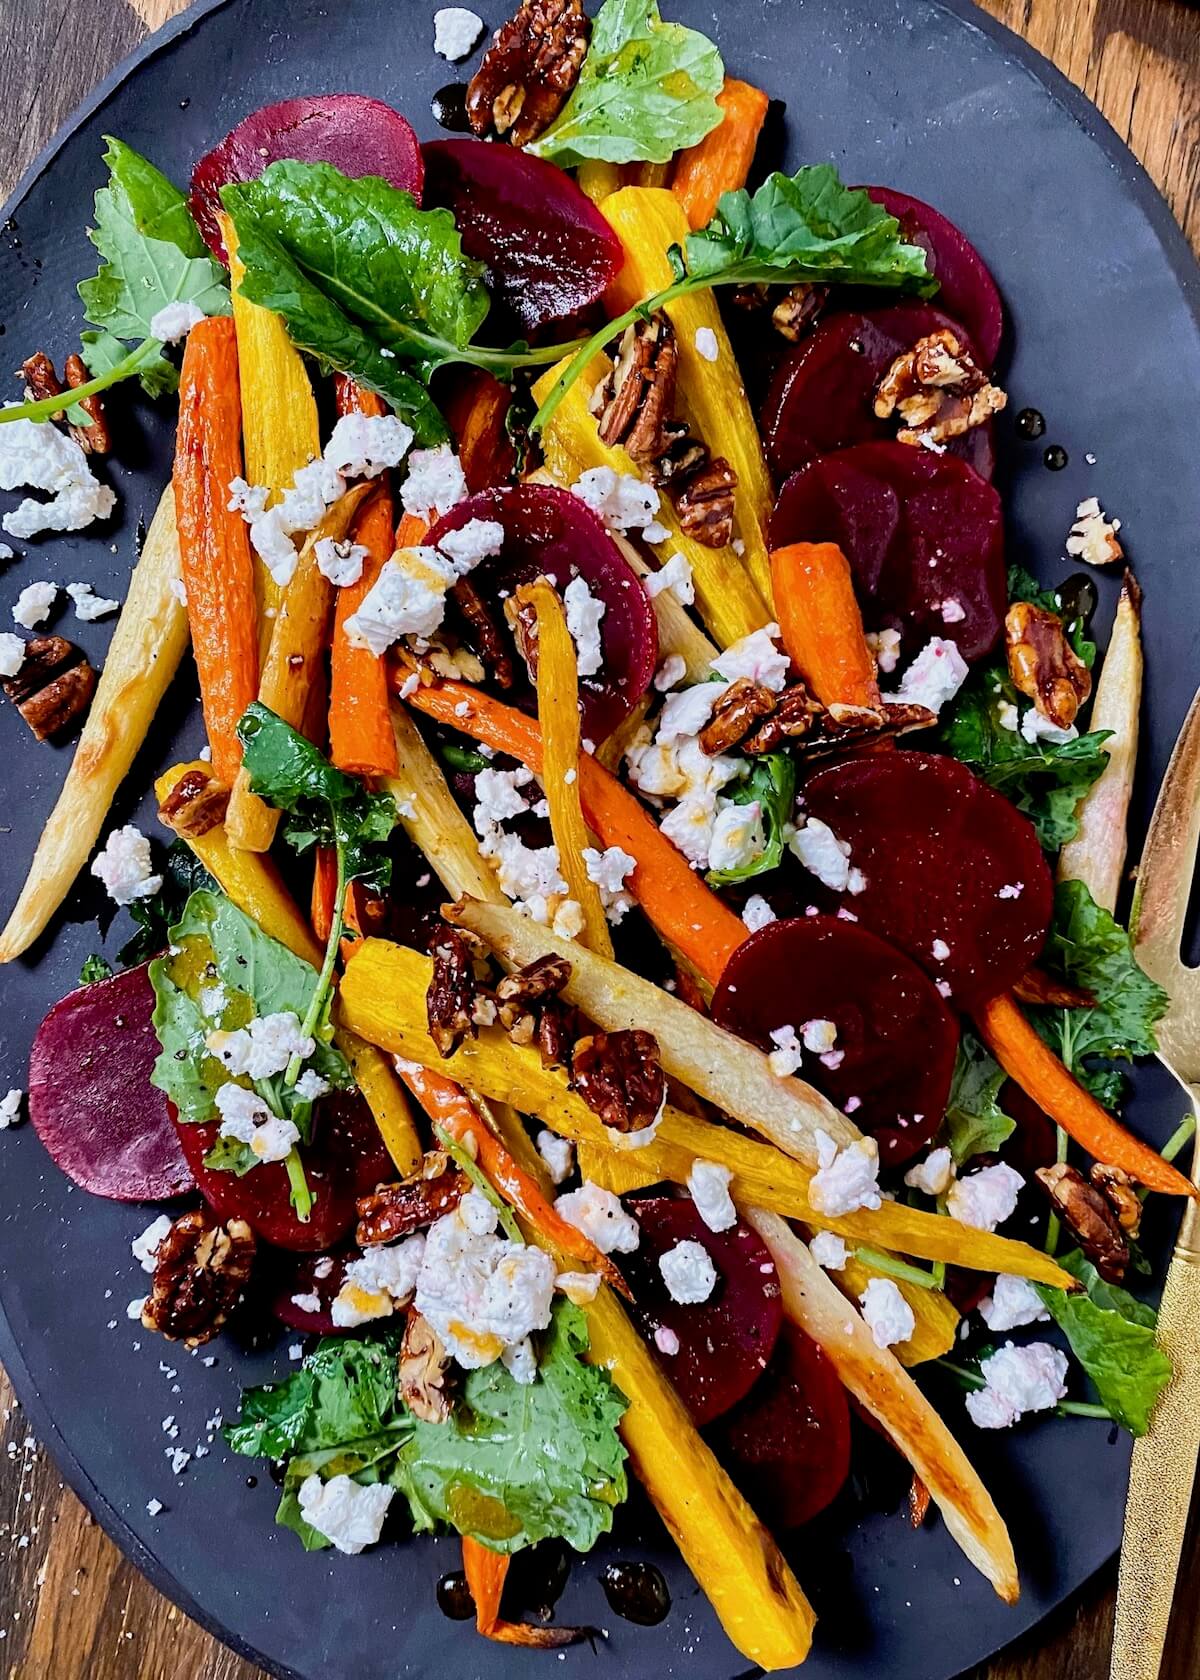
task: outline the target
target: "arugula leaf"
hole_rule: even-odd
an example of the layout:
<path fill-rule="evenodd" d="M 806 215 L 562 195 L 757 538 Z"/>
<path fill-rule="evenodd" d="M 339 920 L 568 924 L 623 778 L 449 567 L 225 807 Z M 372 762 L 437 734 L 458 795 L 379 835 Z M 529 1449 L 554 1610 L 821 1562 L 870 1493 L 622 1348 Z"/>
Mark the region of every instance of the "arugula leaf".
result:
<path fill-rule="evenodd" d="M 706 878 L 710 884 L 721 885 L 744 880 L 778 867 L 784 852 L 784 828 L 790 821 L 795 800 L 796 772 L 794 760 L 786 754 L 771 753 L 755 760 L 751 773 L 729 793 L 730 802 L 740 805 L 759 802 L 766 840 L 765 850 L 750 863 L 738 869 L 725 871 L 708 871 Z"/>
<path fill-rule="evenodd" d="M 1173 1374 L 1171 1362 L 1155 1343 L 1156 1312 L 1124 1289 L 1102 1280 L 1094 1266 L 1077 1251 L 1057 1257 L 1060 1265 L 1085 1286 L 1086 1293 L 1071 1295 L 1046 1285 L 1034 1284 L 1038 1294 L 1064 1333 L 1073 1351 L 1112 1417 L 1138 1437 L 1146 1433 L 1154 1405 Z"/>
<path fill-rule="evenodd" d="M 186 197 L 166 176 L 144 157 L 116 137 L 105 136 L 107 150 L 104 155 L 114 185 L 128 205 L 137 231 L 146 237 L 168 241 L 189 257 L 206 257 L 207 248 L 189 209 Z"/>
<path fill-rule="evenodd" d="M 724 66 L 716 46 L 703 35 L 675 23 L 663 23 L 656 0 L 607 0 L 594 19 L 590 44 L 574 91 L 556 121 L 525 149 L 568 169 L 590 158 L 616 163 L 669 161 L 676 151 L 697 144 L 724 119 L 715 97 L 724 84 Z"/>
<path fill-rule="evenodd" d="M 80 987 L 91 985 L 111 977 L 114 971 L 111 964 L 102 956 L 98 954 L 92 954 L 85 959 L 81 967 L 79 978 Z"/>
<path fill-rule="evenodd" d="M 946 1113 L 946 1139 L 957 1166 L 961 1166 L 973 1156 L 997 1151 L 1015 1129 L 1015 1122 L 999 1108 L 998 1096 L 1006 1076 L 984 1045 L 970 1031 L 964 1031 L 960 1041 Z"/>

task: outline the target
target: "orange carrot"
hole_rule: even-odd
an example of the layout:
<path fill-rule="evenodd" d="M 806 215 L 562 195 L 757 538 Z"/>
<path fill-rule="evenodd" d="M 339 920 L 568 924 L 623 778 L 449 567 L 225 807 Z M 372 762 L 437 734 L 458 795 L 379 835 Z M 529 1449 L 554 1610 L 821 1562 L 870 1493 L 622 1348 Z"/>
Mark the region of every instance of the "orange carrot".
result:
<path fill-rule="evenodd" d="M 635 798 L 591 755 L 583 754 L 579 766 L 580 797 L 589 825 L 606 846 L 619 845 L 638 861 L 628 884 L 654 926 L 709 982 L 716 984 L 731 953 L 748 936 L 744 923 L 713 894 Z M 542 770 L 542 746 L 539 725 L 522 713 L 463 683 L 440 682 L 418 688 L 408 699 L 410 704 L 442 723 L 515 758 L 536 774 Z"/>
<path fill-rule="evenodd" d="M 816 698 L 824 704 L 837 703 L 877 707 L 880 699 L 875 662 L 868 647 L 848 563 L 839 547 L 830 543 L 796 543 L 772 552 L 771 565 L 776 613 L 785 647 Z"/>
<path fill-rule="evenodd" d="M 233 783 L 242 759 L 235 726 L 258 691 L 258 632 L 253 563 L 245 520 L 228 506 L 230 480 L 242 474 L 240 392 L 235 328 L 230 317 L 209 317 L 191 330 L 185 350 L 179 385 L 179 417 L 173 479 L 183 581 L 187 594 L 188 616 L 214 772 L 227 786 Z"/>
<path fill-rule="evenodd" d="M 395 535 L 395 548 L 406 548 L 418 546 L 423 543 L 430 527 L 420 516 L 404 512 L 397 525 Z"/>
<path fill-rule="evenodd" d="M 715 216 L 721 195 L 745 186 L 770 101 L 766 93 L 744 82 L 728 77 L 716 101 L 724 113 L 723 121 L 698 144 L 678 153 L 670 189 L 680 199 L 692 230 L 702 228 Z"/>
<path fill-rule="evenodd" d="M 1153 1149 L 1134 1136 L 1094 1100 L 1038 1035 L 1010 994 L 1001 994 L 975 1012 L 981 1035 L 1004 1070 L 1064 1131 L 1098 1160 L 1121 1168 L 1151 1190 L 1200 1198 L 1200 1191 Z"/>
<path fill-rule="evenodd" d="M 554 1648 L 569 1645 L 582 1636 L 583 1629 L 508 1622 L 501 1619 L 500 1610 L 504 1586 L 511 1559 L 509 1555 L 497 1552 L 464 1534 L 462 1541 L 464 1574 L 476 1608 L 476 1628 L 481 1635 L 501 1643 L 540 1648 Z"/>
<path fill-rule="evenodd" d="M 332 647 L 329 716 L 330 753 L 335 766 L 349 773 L 369 777 L 395 776 L 399 767 L 390 719 L 386 674 L 382 661 L 363 648 L 354 646 L 344 632 L 344 621 L 357 610 L 393 551 L 392 531 L 393 509 L 390 491 L 382 483 L 357 516 L 351 538 L 368 550 L 359 583 L 338 589 Z M 384 415 L 386 407 L 374 393 L 362 389 L 341 375 L 334 383 L 339 414 Z"/>
<path fill-rule="evenodd" d="M 316 850 L 314 873 L 311 892 L 310 921 L 317 938 L 323 943 L 327 942 L 332 925 L 336 894 L 336 855 L 332 848 L 322 847 Z"/>
<path fill-rule="evenodd" d="M 455 440 L 464 476 L 471 494 L 508 482 L 516 464 L 516 452 L 505 426 L 511 398 L 511 390 L 485 369 L 461 369 L 444 407 L 446 419 Z"/>

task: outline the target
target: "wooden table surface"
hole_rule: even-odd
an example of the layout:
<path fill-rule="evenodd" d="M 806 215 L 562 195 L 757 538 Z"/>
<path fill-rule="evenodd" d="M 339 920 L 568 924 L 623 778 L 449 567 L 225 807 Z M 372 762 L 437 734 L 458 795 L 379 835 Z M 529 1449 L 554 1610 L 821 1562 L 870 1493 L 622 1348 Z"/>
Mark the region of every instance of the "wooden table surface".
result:
<path fill-rule="evenodd" d="M 260 1671 L 231 1654 L 168 1603 L 126 1562 L 59 1479 L 53 1464 L 34 1440 L 0 1371 L 0 1673 L 12 1680 L 257 1680 Z M 1195 247 L 1200 252 L 1200 10 L 1182 0 L 984 0 L 984 9 L 1026 37 L 1094 100 L 1154 177 Z M 0 60 L 0 199 L 6 195 L 26 165 L 89 89 L 185 0 L 4 0 L 5 51 Z M 1100 1680 L 1108 1674 L 1115 1570 L 1109 1570 L 1067 1607 L 972 1680 Z M 1197 1503 L 1163 1680 L 1195 1680 L 1200 1668 L 1200 1507 Z"/>

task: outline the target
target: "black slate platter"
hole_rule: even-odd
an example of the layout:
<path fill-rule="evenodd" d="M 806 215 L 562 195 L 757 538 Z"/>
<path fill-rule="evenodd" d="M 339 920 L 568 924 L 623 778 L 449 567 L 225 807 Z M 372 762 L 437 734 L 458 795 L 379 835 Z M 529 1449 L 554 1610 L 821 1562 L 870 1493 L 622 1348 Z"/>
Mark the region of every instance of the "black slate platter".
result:
<path fill-rule="evenodd" d="M 1143 817 L 1197 679 L 1195 535 L 1200 526 L 1196 392 L 1200 387 L 1200 273 L 1156 191 L 1093 108 L 1041 59 L 962 0 L 732 0 L 669 0 L 668 13 L 716 35 L 730 69 L 786 100 L 786 165 L 832 157 L 847 181 L 881 181 L 929 199 L 963 227 L 991 263 L 1012 312 L 1006 381 L 1012 405 L 999 430 L 1012 552 L 1049 580 L 1067 575 L 1062 544 L 1078 500 L 1095 492 L 1120 517 L 1145 590 L 1149 671 L 1140 803 Z M 433 1586 L 458 1561 L 455 1542 L 397 1542 L 357 1559 L 303 1554 L 292 1536 L 272 1528 L 274 1488 L 219 1443 L 174 1479 L 163 1449 L 207 1445 L 216 1412 L 233 1413 L 240 1385 L 286 1372 L 288 1336 L 246 1351 L 219 1341 L 213 1366 L 145 1336 L 124 1311 L 145 1285 L 127 1247 L 151 1213 L 84 1197 L 59 1175 L 28 1128 L 5 1135 L 0 1214 L 0 1353 L 35 1427 L 76 1489 L 135 1563 L 194 1617 L 275 1673 L 333 1680 L 452 1674 L 466 1680 L 526 1675 L 535 1661 L 562 1674 L 726 1680 L 745 1671 L 655 1520 L 635 1501 L 611 1543 L 575 1567 L 557 1616 L 607 1629 L 610 1636 L 556 1660 L 485 1644 L 438 1614 Z M 389 99 L 431 138 L 431 96 L 455 73 L 431 52 L 432 0 L 202 0 L 106 83 L 27 175 L 0 230 L 0 313 L 9 367 L 38 346 L 65 354 L 80 328 L 75 282 L 95 267 L 85 235 L 105 133 L 116 133 L 184 182 L 196 157 L 250 108 L 298 92 L 357 90 Z M 794 1546 L 795 1564 L 821 1615 L 811 1680 L 948 1680 L 1027 1629 L 1110 1558 L 1118 1544 L 1129 1445 L 1096 1422 L 1043 1422 L 999 1438 L 971 1431 L 955 1393 L 941 1396 L 1011 1524 L 1024 1579 L 1019 1607 L 1003 1607 L 935 1522 L 913 1535 L 902 1515 L 903 1474 L 872 1475 Z M 24 582 L 90 578 L 101 592 L 123 595 L 140 520 L 149 518 L 169 471 L 172 416 L 138 405 L 122 418 L 120 455 L 109 470 L 121 501 L 110 530 L 27 545 L 3 575 L 3 617 Z M 45 1008 L 75 983 L 83 957 L 100 946 L 95 883 L 82 883 L 33 957 L 3 973 L 0 1080 L 24 1086 L 28 1043 Z M 0 708 L 4 899 L 11 904 L 68 757 L 34 744 L 11 707 Z M 192 673 L 184 671 L 112 816 L 154 830 L 152 804 L 140 797 L 155 770 L 199 744 Z M 637 1629 L 612 1617 L 598 1583 L 605 1560 L 646 1557 L 667 1570 L 675 1604 L 658 1628 Z M 1179 1118 L 1180 1098 L 1154 1069 L 1140 1072 L 1132 1122 L 1160 1142 Z M 1037 444 L 1020 441 L 1011 417 L 1030 403 L 1045 412 L 1048 431 Z M 71 622 L 68 631 L 100 662 L 109 630 Z M 1041 452 L 1052 443 L 1068 451 L 1066 470 L 1046 471 Z M 1150 1237 L 1161 1261 L 1168 1216 L 1159 1212 Z M 483 0 L 489 28 L 506 15 L 500 0 Z M 104 943 L 110 955 L 126 932 L 122 915 Z"/>

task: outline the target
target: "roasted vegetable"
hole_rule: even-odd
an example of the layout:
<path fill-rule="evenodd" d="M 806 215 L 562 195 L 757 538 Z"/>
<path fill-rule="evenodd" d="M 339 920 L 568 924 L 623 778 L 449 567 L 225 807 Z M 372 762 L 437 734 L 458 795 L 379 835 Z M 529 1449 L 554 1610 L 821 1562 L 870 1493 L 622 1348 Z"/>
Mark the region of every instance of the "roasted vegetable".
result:
<path fill-rule="evenodd" d="M 380 786 L 395 798 L 400 826 L 425 857 L 448 892 L 455 897 L 465 893 L 488 902 L 508 904 L 494 876 L 482 858 L 476 834 L 448 788 L 443 771 L 402 704 L 394 704 L 391 712 L 399 767 L 396 777 L 384 779 Z"/>

